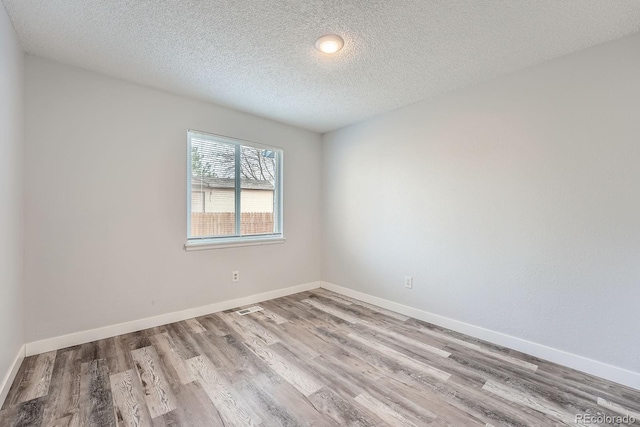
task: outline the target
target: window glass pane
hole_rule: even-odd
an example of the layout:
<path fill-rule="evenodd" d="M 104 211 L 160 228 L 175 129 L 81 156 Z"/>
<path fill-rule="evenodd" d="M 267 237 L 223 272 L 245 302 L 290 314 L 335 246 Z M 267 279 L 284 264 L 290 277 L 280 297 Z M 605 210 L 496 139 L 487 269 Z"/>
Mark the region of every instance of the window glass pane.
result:
<path fill-rule="evenodd" d="M 197 135 L 191 135 L 191 142 L 191 237 L 208 237 L 230 235 L 236 234 L 235 221 L 235 146 L 198 137 Z"/>
<path fill-rule="evenodd" d="M 275 216 L 277 199 L 276 194 L 277 158 L 277 152 L 254 147 L 242 146 L 240 162 L 241 196 L 241 231 L 243 235 L 267 234 L 276 232 L 276 220 Z"/>

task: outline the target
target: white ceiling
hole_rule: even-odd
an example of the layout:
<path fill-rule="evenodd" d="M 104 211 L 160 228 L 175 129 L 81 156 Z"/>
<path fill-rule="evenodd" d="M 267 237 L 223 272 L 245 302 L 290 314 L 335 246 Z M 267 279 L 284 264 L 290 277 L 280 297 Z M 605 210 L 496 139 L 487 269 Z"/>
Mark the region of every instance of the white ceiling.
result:
<path fill-rule="evenodd" d="M 218 1 L 187 0 L 175 1 L 145 0 L 3 0 L 26 52 L 144 84 L 210 101 L 316 131 L 325 132 L 460 87 L 488 79 L 638 31 L 640 27 L 640 0 L 437 0 L 252 0 Z M 335 56 L 327 57 L 313 49 L 316 37 L 334 31 L 345 39 L 345 48 Z"/>

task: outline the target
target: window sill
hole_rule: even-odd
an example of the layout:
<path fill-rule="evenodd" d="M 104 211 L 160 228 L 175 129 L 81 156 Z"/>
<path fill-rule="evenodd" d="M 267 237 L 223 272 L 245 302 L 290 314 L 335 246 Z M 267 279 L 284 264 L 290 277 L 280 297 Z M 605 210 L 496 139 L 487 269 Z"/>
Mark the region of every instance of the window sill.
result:
<path fill-rule="evenodd" d="M 192 251 L 216 249 L 230 248 L 234 247 L 255 246 L 275 244 L 279 244 L 284 243 L 286 239 L 281 236 L 269 236 L 269 237 L 241 238 L 208 239 L 187 241 L 184 247 L 186 251 Z"/>

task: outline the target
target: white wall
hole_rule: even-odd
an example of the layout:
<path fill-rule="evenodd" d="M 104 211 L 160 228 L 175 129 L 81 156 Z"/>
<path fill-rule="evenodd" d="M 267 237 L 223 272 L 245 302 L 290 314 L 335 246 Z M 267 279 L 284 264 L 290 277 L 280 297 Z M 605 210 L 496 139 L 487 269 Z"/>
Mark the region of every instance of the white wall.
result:
<path fill-rule="evenodd" d="M 23 231 L 22 208 L 23 203 L 22 186 L 23 122 L 23 82 L 24 56 L 13 29 L 4 8 L 0 2 L 0 395 L 4 379 L 24 342 L 23 301 L 23 258 L 22 235 Z M 0 406 L 4 397 L 0 396 Z"/>
<path fill-rule="evenodd" d="M 26 59 L 25 128 L 25 231 L 26 337 L 28 342 L 189 308 L 319 280 L 320 276 L 320 178 L 321 144 L 317 134 L 228 109 L 185 98 L 27 55 Z M 186 129 L 196 129 L 285 148 L 284 183 L 285 244 L 189 252 L 183 250 L 186 239 Z M 231 270 L 240 270 L 241 282 L 231 283 Z"/>
<path fill-rule="evenodd" d="M 323 280 L 417 308 L 634 371 L 640 372 L 640 343 L 638 339 L 640 288 L 640 35 L 631 36 L 490 82 L 450 93 L 430 102 L 423 102 L 329 134 L 323 137 Z M 414 290 L 403 288 L 403 275 L 414 276 Z"/>

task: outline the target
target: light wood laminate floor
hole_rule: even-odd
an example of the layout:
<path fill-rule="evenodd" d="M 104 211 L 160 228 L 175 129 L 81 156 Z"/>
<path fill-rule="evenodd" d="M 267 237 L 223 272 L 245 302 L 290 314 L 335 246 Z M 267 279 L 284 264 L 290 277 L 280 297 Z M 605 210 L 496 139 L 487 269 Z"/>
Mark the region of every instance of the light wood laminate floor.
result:
<path fill-rule="evenodd" d="M 439 426 L 532 426 L 575 425 L 576 414 L 630 415 L 640 419 L 640 392 L 607 381 L 320 289 L 260 303 L 265 310 L 241 317 L 232 310 L 26 358 L 0 412 L 0 426 Z"/>

